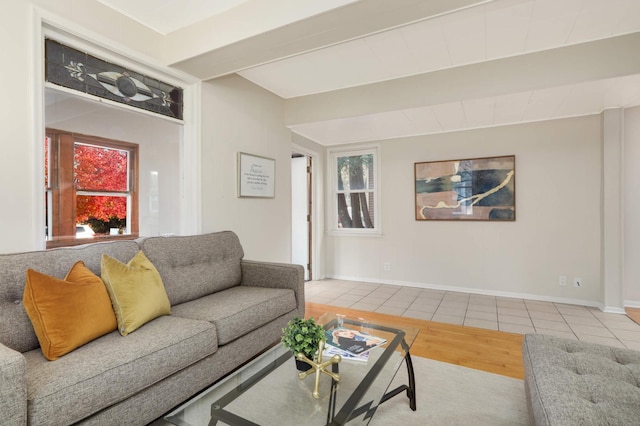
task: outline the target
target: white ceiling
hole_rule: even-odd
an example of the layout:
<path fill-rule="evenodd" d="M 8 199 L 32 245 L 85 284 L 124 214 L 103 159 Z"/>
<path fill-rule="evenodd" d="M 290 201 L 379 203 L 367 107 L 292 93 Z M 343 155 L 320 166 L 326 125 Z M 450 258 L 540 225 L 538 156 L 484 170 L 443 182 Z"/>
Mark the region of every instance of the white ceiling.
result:
<path fill-rule="evenodd" d="M 241 71 L 238 73 L 284 98 L 289 98 L 387 80 L 500 58 L 524 54 L 632 32 L 640 31 L 640 0 L 504 0 L 493 2 L 397 28 Z"/>
<path fill-rule="evenodd" d="M 620 35 L 640 32 L 640 0 L 453 0 L 395 1 L 386 4 L 381 0 L 361 0 L 289 25 L 298 34 L 309 28 L 308 40 L 286 39 L 272 49 L 263 44 L 286 34 L 286 28 L 207 52 L 172 65 L 205 79 L 222 73 L 213 67 L 215 63 L 234 63 L 224 73 L 234 72 L 280 96 L 295 110 L 302 104 L 304 113 L 293 112 L 287 123 L 293 131 L 324 145 L 356 142 L 599 113 L 606 108 L 640 105 L 640 65 L 637 60 L 640 45 L 618 50 Z M 393 88 L 438 77 L 447 86 L 446 75 L 461 75 L 466 71 L 468 91 L 462 92 L 454 87 L 429 89 L 417 84 L 415 99 L 370 102 L 371 106 L 358 105 L 353 94 L 398 94 Z M 585 63 L 562 64 L 563 51 L 571 58 L 607 39 L 613 40 L 606 60 L 585 56 Z M 505 81 L 483 86 L 482 77 L 476 83 L 474 75 L 490 66 L 496 76 L 505 75 Z M 182 8 L 173 11 L 169 21 L 180 23 L 182 14 L 192 9 L 179 0 L 163 0 L 162 5 L 171 3 Z M 508 76 L 513 69 L 511 58 L 519 58 L 528 66 L 518 77 Z M 327 30 L 325 36 L 313 26 L 319 23 Z M 557 75 L 554 67 L 563 67 L 564 75 Z M 327 100 L 337 107 L 328 113 Z M 195 7 L 214 2 L 194 1 Z M 257 53 L 252 56 L 247 47 L 253 45 Z M 549 51 L 561 54 L 545 56 L 539 53 Z M 99 0 L 115 5 L 117 0 Z M 314 115 L 314 104 L 322 111 Z M 360 14 L 350 19 L 352 10 Z M 145 16 L 135 18 L 144 22 Z"/>
<path fill-rule="evenodd" d="M 188 0 L 188 2 L 171 0 L 98 0 L 98 1 L 115 10 L 126 15 L 161 34 L 166 34 L 199 22 L 209 17 L 220 14 L 245 3 L 250 0 Z"/>

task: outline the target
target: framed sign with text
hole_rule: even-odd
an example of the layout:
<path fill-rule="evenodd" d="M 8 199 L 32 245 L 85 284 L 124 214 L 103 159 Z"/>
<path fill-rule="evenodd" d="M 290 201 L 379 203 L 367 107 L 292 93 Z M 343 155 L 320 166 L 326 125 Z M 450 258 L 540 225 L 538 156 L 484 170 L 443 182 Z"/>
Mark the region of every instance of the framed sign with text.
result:
<path fill-rule="evenodd" d="M 238 152 L 238 197 L 275 198 L 275 159 Z"/>

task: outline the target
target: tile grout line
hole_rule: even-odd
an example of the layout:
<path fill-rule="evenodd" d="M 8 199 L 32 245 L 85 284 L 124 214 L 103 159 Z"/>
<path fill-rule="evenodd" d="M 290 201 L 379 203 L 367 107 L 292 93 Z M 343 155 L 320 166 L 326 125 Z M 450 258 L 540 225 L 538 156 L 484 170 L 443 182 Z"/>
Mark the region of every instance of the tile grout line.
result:
<path fill-rule="evenodd" d="M 439 308 L 448 308 L 442 305 L 443 301 L 445 300 L 448 293 L 455 295 L 462 295 L 466 296 L 466 305 L 462 319 L 462 326 L 468 319 L 471 320 L 475 319 L 468 316 L 472 293 L 465 293 L 453 292 L 444 290 L 440 296 L 437 305 L 434 310 L 433 313 L 429 312 L 431 318 L 435 317 Z M 590 314 L 590 316 L 584 318 L 591 318 L 596 319 L 599 325 L 585 325 L 596 327 L 605 330 L 623 347 L 630 347 L 622 341 L 611 328 L 604 323 L 602 319 L 597 316 L 585 306 L 575 305 L 576 308 L 582 308 L 587 310 Z M 568 326 L 575 338 L 580 341 L 585 341 L 578 337 L 577 333 L 572 326 L 567 320 L 567 315 L 560 310 L 555 302 L 549 302 L 556 310 L 561 317 L 563 321 L 562 323 Z M 494 297 L 492 306 L 495 306 L 495 314 L 496 322 L 499 331 L 501 329 L 500 325 L 519 325 L 525 327 L 529 327 L 522 324 L 512 324 L 501 321 L 499 312 L 500 308 L 498 304 L 498 298 Z M 515 299 L 514 297 L 513 301 L 517 302 L 519 301 L 523 303 L 528 318 L 531 324 L 531 328 L 536 332 L 540 332 L 537 330 L 545 330 L 541 327 L 535 327 L 534 319 L 531 315 L 531 308 L 529 307 L 524 299 Z M 378 285 L 372 289 L 367 289 L 368 294 L 364 295 L 358 295 L 359 299 L 356 301 L 347 301 L 350 307 L 362 302 L 366 297 L 371 296 L 374 291 L 384 287 L 382 285 Z M 398 286 L 398 289 L 388 296 L 385 299 L 377 308 L 372 311 L 378 312 L 378 309 L 383 308 L 386 303 L 389 302 L 392 297 L 400 292 L 405 288 L 412 288 L 414 287 Z M 361 285 L 357 285 L 350 288 L 341 293 L 340 296 L 335 297 L 331 300 L 332 302 L 347 294 L 351 290 L 355 289 Z M 395 309 L 402 309 L 401 317 L 408 312 L 412 304 L 409 304 L 406 308 L 388 307 Z M 319 290 L 319 293 L 327 289 L 331 290 L 335 290 L 336 286 L 330 286 Z M 601 336 L 593 334 L 593 338 L 602 338 L 611 339 L 611 337 Z M 422 291 L 415 296 L 414 300 L 424 293 L 426 289 L 422 289 Z M 322 285 L 317 281 L 314 287 L 319 287 Z M 640 324 L 638 324 L 638 331 L 640 331 Z M 629 330 L 630 332 L 634 332 L 634 330 Z M 445 316 L 449 314 L 441 314 Z M 506 306 L 505 309 L 509 309 Z M 541 313 L 545 313 L 543 310 Z"/>

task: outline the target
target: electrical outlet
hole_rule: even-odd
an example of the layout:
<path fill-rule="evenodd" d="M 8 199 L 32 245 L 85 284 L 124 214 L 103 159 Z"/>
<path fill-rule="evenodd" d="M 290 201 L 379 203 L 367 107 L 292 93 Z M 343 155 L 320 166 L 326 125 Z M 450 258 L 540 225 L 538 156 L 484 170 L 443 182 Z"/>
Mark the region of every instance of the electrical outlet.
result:
<path fill-rule="evenodd" d="M 566 286 L 567 282 L 567 276 L 563 275 L 560 275 L 559 278 L 559 285 L 562 286 Z"/>
<path fill-rule="evenodd" d="M 391 266 L 390 262 L 385 262 L 383 265 L 384 271 L 389 271 L 391 270 Z"/>
<path fill-rule="evenodd" d="M 582 278 L 578 277 L 574 277 L 573 282 L 573 286 L 576 287 L 581 287 L 583 286 L 583 282 Z"/>

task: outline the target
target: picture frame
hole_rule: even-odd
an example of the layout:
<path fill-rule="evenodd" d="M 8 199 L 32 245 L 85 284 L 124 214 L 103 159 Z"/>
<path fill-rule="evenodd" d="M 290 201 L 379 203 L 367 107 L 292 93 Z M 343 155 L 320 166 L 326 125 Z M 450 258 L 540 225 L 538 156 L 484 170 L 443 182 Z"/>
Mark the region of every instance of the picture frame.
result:
<path fill-rule="evenodd" d="M 241 152 L 238 152 L 238 198 L 275 198 L 275 159 Z"/>
<path fill-rule="evenodd" d="M 515 221 L 516 216 L 515 189 L 515 155 L 442 161 L 414 162 L 415 216 L 416 221 L 443 220 L 502 221 Z"/>

